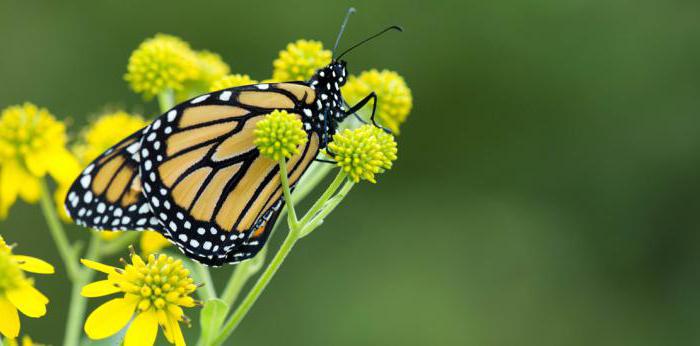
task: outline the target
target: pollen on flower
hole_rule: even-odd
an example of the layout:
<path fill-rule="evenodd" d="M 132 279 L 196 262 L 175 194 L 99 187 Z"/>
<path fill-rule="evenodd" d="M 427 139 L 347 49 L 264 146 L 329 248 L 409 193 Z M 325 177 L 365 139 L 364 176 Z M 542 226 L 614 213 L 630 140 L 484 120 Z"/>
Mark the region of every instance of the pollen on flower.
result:
<path fill-rule="evenodd" d="M 24 271 L 42 274 L 54 274 L 54 268 L 48 263 L 33 257 L 14 254 L 12 247 L 8 246 L 3 237 L 0 235 L 0 312 L 0 334 L 7 338 L 15 338 L 19 335 L 20 323 L 18 311 L 29 317 L 37 318 L 46 315 L 46 306 L 49 301 L 45 296 L 34 287 L 34 282 L 25 276 Z"/>
<path fill-rule="evenodd" d="M 346 100 L 351 104 L 355 104 L 365 97 L 373 91 L 377 94 L 378 99 L 377 108 L 377 115 L 381 123 L 386 126 L 394 133 L 399 134 L 400 126 L 405 121 L 411 110 L 412 106 L 412 94 L 405 81 L 398 73 L 387 70 L 379 71 L 373 68 L 372 70 L 363 72 L 358 76 L 350 76 L 347 82 L 342 88 L 342 92 Z"/>
<path fill-rule="evenodd" d="M 33 203 L 38 200 L 40 193 L 39 178 L 43 177 L 48 173 L 59 182 L 66 182 L 72 180 L 79 169 L 78 163 L 65 147 L 67 138 L 64 124 L 53 116 L 47 109 L 38 107 L 30 102 L 5 108 L 0 115 L 0 218 L 5 217 L 9 208 L 16 200 L 18 196 L 28 202 Z"/>
<path fill-rule="evenodd" d="M 352 181 L 357 182 L 361 180 L 366 180 L 376 184 L 375 175 L 391 168 L 393 160 L 396 160 L 397 146 L 392 135 L 388 134 L 372 125 L 365 125 L 353 130 L 346 129 L 335 134 L 332 142 L 328 144 L 328 151 L 334 158 L 340 168 L 345 172 Z"/>
<path fill-rule="evenodd" d="M 295 116 L 285 111 L 275 110 L 257 123 L 254 132 L 256 138 L 254 142 L 261 154 L 273 160 L 278 161 L 283 158 L 288 158 L 298 153 L 300 144 L 301 145 L 307 142 L 307 136 L 302 127 L 302 122 Z"/>
<path fill-rule="evenodd" d="M 328 50 L 323 49 L 322 43 L 318 41 L 306 40 L 297 40 L 296 42 L 288 44 L 285 50 L 280 51 L 278 58 L 273 61 L 273 73 L 272 80 L 281 81 L 307 80 L 320 68 L 330 63 L 333 54 Z"/>
<path fill-rule="evenodd" d="M 107 279 L 89 284 L 82 289 L 82 295 L 88 297 L 97 297 L 117 293 L 123 293 L 125 297 L 112 299 L 93 311 L 85 322 L 85 331 L 91 339 L 103 339 L 116 333 L 134 319 L 125 335 L 125 345 L 153 345 L 157 333 L 150 333 L 144 338 L 143 329 L 157 328 L 158 324 L 162 326 L 167 339 L 174 344 L 185 344 L 178 322 L 187 320 L 181 307 L 193 307 L 197 304 L 191 296 L 197 287 L 181 260 L 165 255 L 150 254 L 145 261 L 132 251 L 131 262 L 122 269 L 87 260 L 82 260 L 83 264 L 90 268 L 108 274 Z"/>
<path fill-rule="evenodd" d="M 209 91 L 211 92 L 234 87 L 253 84 L 257 84 L 258 81 L 251 79 L 248 75 L 244 74 L 229 74 L 231 75 L 226 75 L 212 82 L 210 85 Z"/>
<path fill-rule="evenodd" d="M 158 33 L 155 37 L 145 40 L 130 56 L 125 77 L 135 92 L 143 94 L 145 98 L 149 99 L 167 89 L 178 91 L 183 89 L 185 81 L 198 78 L 200 74 L 200 60 L 197 55 L 186 42 L 177 37 Z"/>

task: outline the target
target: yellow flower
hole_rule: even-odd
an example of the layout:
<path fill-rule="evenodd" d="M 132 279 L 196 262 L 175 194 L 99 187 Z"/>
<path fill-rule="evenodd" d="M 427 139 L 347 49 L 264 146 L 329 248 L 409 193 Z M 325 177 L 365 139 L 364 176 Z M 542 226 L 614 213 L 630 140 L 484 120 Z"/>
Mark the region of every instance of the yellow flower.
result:
<path fill-rule="evenodd" d="M 84 330 L 91 339 L 103 339 L 115 334 L 129 324 L 124 341 L 124 346 L 143 345 L 153 345 L 156 339 L 159 325 L 163 328 L 164 334 L 169 342 L 176 345 L 186 345 L 178 322 L 188 321 L 181 307 L 194 307 L 196 303 L 191 294 L 196 290 L 196 286 L 188 270 L 184 268 L 182 262 L 166 255 L 149 255 L 146 262 L 138 255 L 131 253 L 131 264 L 127 264 L 124 269 L 114 267 L 84 259 L 81 261 L 85 266 L 108 275 L 107 279 L 91 283 L 83 287 L 81 294 L 86 297 L 99 297 L 117 293 L 124 294 L 123 298 L 114 298 L 95 309 L 88 317 L 85 323 Z"/>
<path fill-rule="evenodd" d="M 7 346 L 38 346 L 41 344 L 35 343 L 34 343 L 30 337 L 26 335 L 22 337 L 21 343 L 15 339 L 11 339 L 7 340 L 6 341 Z"/>
<path fill-rule="evenodd" d="M 40 195 L 40 180 L 48 173 L 59 183 L 72 181 L 79 170 L 79 166 L 76 160 L 66 148 L 66 136 L 65 125 L 59 121 L 47 110 L 30 103 L 19 105 L 11 106 L 3 110 L 0 116 L 0 218 L 6 217 L 8 210 L 16 200 L 18 196 L 29 203 L 35 203 Z"/>
<path fill-rule="evenodd" d="M 258 81 L 251 79 L 248 75 L 244 74 L 234 74 L 230 75 L 226 75 L 212 82 L 209 89 L 210 92 L 216 91 L 224 89 L 246 85 L 254 84 L 258 84 Z"/>
<path fill-rule="evenodd" d="M 153 254 L 159 251 L 165 247 L 172 245 L 164 236 L 159 233 L 155 231 L 143 231 L 141 235 L 140 242 L 140 246 L 142 254 L 146 256 Z"/>
<path fill-rule="evenodd" d="M 89 125 L 81 135 L 80 143 L 75 149 L 76 155 L 83 166 L 87 165 L 105 151 L 120 141 L 148 124 L 140 115 L 132 114 L 122 111 L 116 111 L 102 115 Z"/>
<path fill-rule="evenodd" d="M 230 68 L 222 59 L 220 55 L 209 51 L 200 51 L 196 53 L 198 58 L 200 71 L 200 79 L 208 84 L 222 78 L 230 73 Z"/>
<path fill-rule="evenodd" d="M 0 235 L 0 333 L 7 338 L 15 338 L 19 335 L 20 325 L 18 310 L 28 317 L 37 318 L 46 315 L 46 306 L 50 300 L 35 288 L 33 281 L 25 276 L 24 272 L 29 272 L 41 274 L 54 274 L 54 268 L 48 263 L 33 257 L 21 255 L 14 255 L 11 247 L 6 244 L 4 238 Z"/>
<path fill-rule="evenodd" d="M 395 72 L 387 70 L 379 71 L 372 69 L 373 70 L 362 72 L 358 77 L 354 76 L 350 76 L 347 82 L 342 89 L 343 96 L 350 105 L 355 104 L 373 91 L 377 94 L 378 99 L 377 104 L 377 116 L 380 123 L 386 126 L 395 134 L 399 134 L 400 126 L 406 119 L 410 112 L 412 107 L 412 95 L 410 90 L 401 76 Z M 363 108 L 363 114 L 369 115 L 370 106 Z"/>
<path fill-rule="evenodd" d="M 308 80 L 316 71 L 316 70 L 329 64 L 332 58 L 332 53 L 328 50 L 324 50 L 321 42 L 317 41 L 299 40 L 288 44 L 285 50 L 280 51 L 278 58 L 273 61 L 273 74 L 272 79 L 278 81 L 285 81 Z"/>
<path fill-rule="evenodd" d="M 364 125 L 356 129 L 352 130 L 347 129 L 337 133 L 333 137 L 333 141 L 328 144 L 328 151 L 335 160 L 340 168 L 347 173 L 350 179 L 355 182 L 366 180 L 376 184 L 375 175 L 391 168 L 393 160 L 396 160 L 397 146 L 393 136 L 372 125 Z"/>
<path fill-rule="evenodd" d="M 168 89 L 178 91 L 183 89 L 185 81 L 198 78 L 200 75 L 199 60 L 197 55 L 186 42 L 177 37 L 158 33 L 155 37 L 145 40 L 130 56 L 125 77 L 135 92 L 143 94 L 147 100 Z"/>
<path fill-rule="evenodd" d="M 295 116 L 283 111 L 275 110 L 257 123 L 254 131 L 255 137 L 254 143 L 258 148 L 261 154 L 273 160 L 278 161 L 283 158 L 288 158 L 298 153 L 300 144 L 301 145 L 307 142 L 307 136 L 302 127 L 302 122 Z"/>

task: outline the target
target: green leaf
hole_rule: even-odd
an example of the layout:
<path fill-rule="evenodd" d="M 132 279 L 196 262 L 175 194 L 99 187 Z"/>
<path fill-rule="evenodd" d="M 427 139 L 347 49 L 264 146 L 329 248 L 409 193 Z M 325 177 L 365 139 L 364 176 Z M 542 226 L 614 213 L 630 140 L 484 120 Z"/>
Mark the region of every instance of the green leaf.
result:
<path fill-rule="evenodd" d="M 223 323 L 229 308 L 225 302 L 219 299 L 213 299 L 206 302 L 203 307 L 200 314 L 201 334 L 201 344 L 206 345 L 217 336 L 221 326 Z"/>

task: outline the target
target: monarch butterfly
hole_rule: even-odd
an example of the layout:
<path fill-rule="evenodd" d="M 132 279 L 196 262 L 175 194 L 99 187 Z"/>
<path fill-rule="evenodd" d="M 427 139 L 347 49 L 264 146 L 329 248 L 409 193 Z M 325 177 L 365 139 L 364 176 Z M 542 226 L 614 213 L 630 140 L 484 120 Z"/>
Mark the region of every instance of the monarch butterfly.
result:
<path fill-rule="evenodd" d="M 375 110 L 377 97 L 373 92 L 352 107 L 346 107 L 340 90 L 347 78 L 346 62 L 340 59 L 349 51 L 389 30 L 402 28 L 392 26 L 352 46 L 315 73 L 308 81 L 257 84 L 226 89 L 202 95 L 181 103 L 158 117 L 149 125 L 124 139 L 98 157 L 86 167 L 72 185 L 65 199 L 66 211 L 78 225 L 103 230 L 157 230 L 178 247 L 187 256 L 204 264 L 217 266 L 228 263 L 236 263 L 255 256 L 264 245 L 284 204 L 278 166 L 273 160 L 263 158 L 253 143 L 255 124 L 273 110 L 285 110 L 302 121 L 308 140 L 299 153 L 287 160 L 290 187 L 296 183 L 319 153 L 330 141 L 340 122 L 372 100 Z M 345 18 L 333 51 L 337 46 L 352 8 Z"/>

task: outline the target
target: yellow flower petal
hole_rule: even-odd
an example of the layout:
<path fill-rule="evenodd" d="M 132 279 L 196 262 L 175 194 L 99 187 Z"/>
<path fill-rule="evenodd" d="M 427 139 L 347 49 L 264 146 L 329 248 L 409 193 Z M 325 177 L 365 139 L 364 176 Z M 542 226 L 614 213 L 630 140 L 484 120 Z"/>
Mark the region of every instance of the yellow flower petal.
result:
<path fill-rule="evenodd" d="M 48 299 L 40 292 L 31 285 L 26 284 L 14 289 L 6 291 L 6 297 L 20 312 L 29 317 L 37 318 L 46 315 L 46 304 L 48 303 Z"/>
<path fill-rule="evenodd" d="M 174 340 L 174 344 L 177 346 L 186 346 L 185 341 L 179 324 L 176 318 L 173 317 L 169 315 L 168 320 L 172 334 L 172 336 Z"/>
<path fill-rule="evenodd" d="M 56 181 L 62 184 L 69 184 L 81 173 L 81 167 L 76 158 L 67 150 L 61 148 L 48 159 L 48 171 Z"/>
<path fill-rule="evenodd" d="M 19 184 L 19 193 L 23 200 L 29 203 L 35 203 L 38 201 L 41 192 L 40 187 L 39 180 L 36 178 L 27 174 L 21 180 L 16 182 Z"/>
<path fill-rule="evenodd" d="M 40 259 L 29 256 L 19 255 L 13 255 L 12 258 L 17 262 L 19 266 L 22 270 L 34 273 L 43 274 L 53 274 L 55 271 L 53 266 L 47 262 Z"/>
<path fill-rule="evenodd" d="M 81 295 L 88 298 L 99 297 L 115 293 L 120 292 L 120 288 L 116 287 L 112 281 L 108 280 L 101 280 L 89 284 L 84 286 L 81 291 Z"/>
<path fill-rule="evenodd" d="M 124 346 L 154 345 L 157 336 L 158 326 L 158 318 L 155 310 L 152 309 L 138 314 L 131 324 L 125 336 L 124 342 Z"/>
<path fill-rule="evenodd" d="M 109 274 L 119 273 L 119 272 L 118 268 L 107 265 L 97 262 L 86 259 L 81 259 L 81 263 L 87 267 L 94 270 Z"/>
<path fill-rule="evenodd" d="M 84 329 L 87 335 L 92 339 L 102 339 L 115 334 L 125 326 L 130 321 L 137 304 L 123 298 L 115 298 L 103 304 L 97 308 L 90 314 L 85 323 Z"/>
<path fill-rule="evenodd" d="M 4 218 L 7 214 L 7 210 L 14 204 L 18 196 L 20 187 L 18 183 L 19 178 L 24 176 L 16 161 L 10 161 L 8 162 L 3 162 L 0 166 L 0 218 Z"/>
<path fill-rule="evenodd" d="M 145 256 L 155 253 L 159 251 L 163 248 L 170 245 L 170 242 L 163 236 L 159 233 L 155 231 L 143 231 L 141 236 L 140 245 L 142 252 Z"/>
<path fill-rule="evenodd" d="M 0 297 L 0 333 L 8 338 L 15 338 L 19 335 L 20 325 L 19 316 L 17 310 L 13 304 L 9 300 L 4 297 Z"/>

